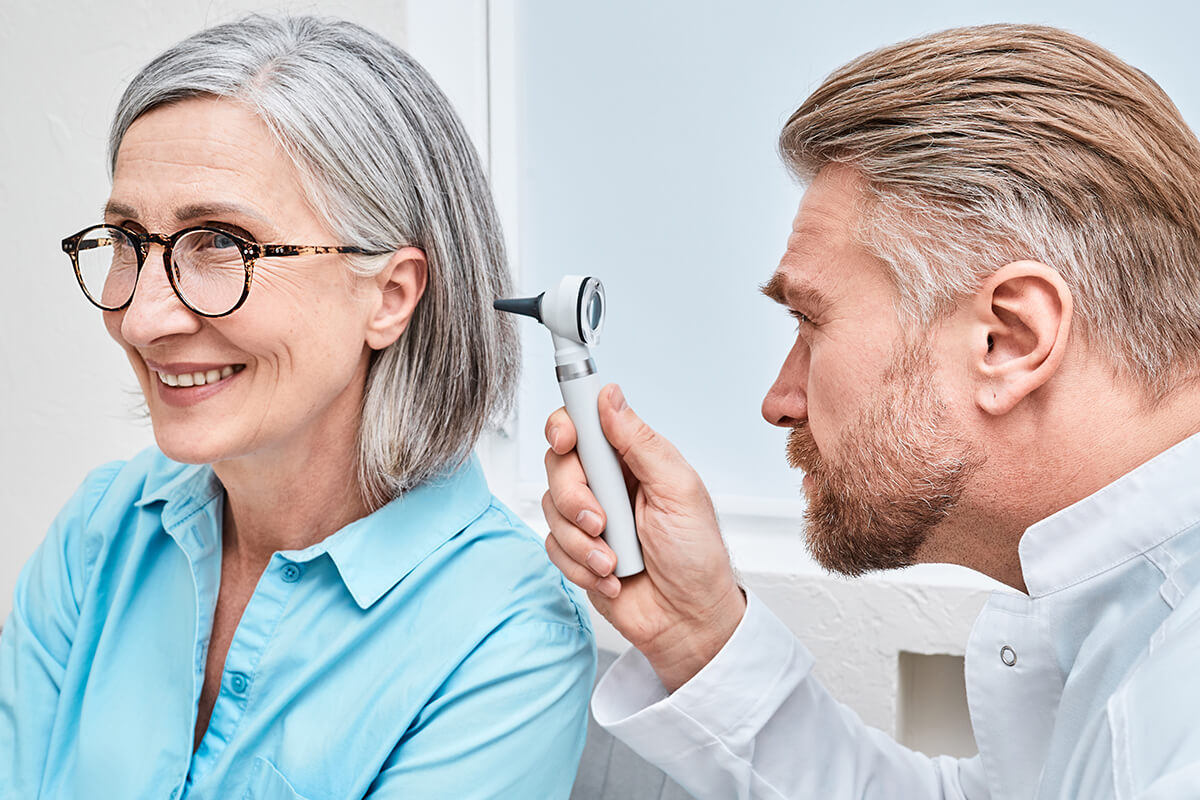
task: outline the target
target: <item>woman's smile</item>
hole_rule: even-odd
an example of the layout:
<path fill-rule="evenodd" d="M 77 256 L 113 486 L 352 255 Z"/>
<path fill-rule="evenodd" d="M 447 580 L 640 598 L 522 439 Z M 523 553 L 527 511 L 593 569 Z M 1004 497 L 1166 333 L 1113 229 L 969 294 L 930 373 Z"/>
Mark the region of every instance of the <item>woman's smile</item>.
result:
<path fill-rule="evenodd" d="M 146 361 L 147 368 L 157 379 L 157 393 L 166 405 L 179 407 L 190 406 L 207 399 L 227 387 L 233 378 L 245 369 L 245 363 L 221 363 L 177 362 L 165 364 Z"/>

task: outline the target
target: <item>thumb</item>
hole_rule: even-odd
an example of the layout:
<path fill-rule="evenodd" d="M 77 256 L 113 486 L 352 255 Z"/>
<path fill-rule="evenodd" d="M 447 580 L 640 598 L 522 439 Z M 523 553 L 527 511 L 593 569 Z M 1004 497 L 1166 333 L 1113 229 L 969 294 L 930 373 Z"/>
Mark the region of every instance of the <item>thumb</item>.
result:
<path fill-rule="evenodd" d="M 663 479 L 664 473 L 671 472 L 681 467 L 690 469 L 673 445 L 644 422 L 629 406 L 619 386 L 610 383 L 601 390 L 598 400 L 600 422 L 605 435 L 632 474 L 640 483 L 652 485 Z"/>

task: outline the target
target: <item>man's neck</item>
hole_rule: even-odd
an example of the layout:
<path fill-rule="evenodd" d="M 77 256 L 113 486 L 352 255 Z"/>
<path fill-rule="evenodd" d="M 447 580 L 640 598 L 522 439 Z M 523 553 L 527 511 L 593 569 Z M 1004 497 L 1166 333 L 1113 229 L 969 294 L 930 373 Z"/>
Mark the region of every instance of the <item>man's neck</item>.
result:
<path fill-rule="evenodd" d="M 1019 541 L 1028 527 L 1086 498 L 1189 437 L 1200 432 L 1200 383 L 1192 382 L 1157 404 L 1149 404 L 1139 390 L 1114 391 L 1088 402 L 1080 396 L 1071 403 L 1072 412 L 1047 413 L 1021 428 L 1010 428 L 987 443 L 988 464 L 950 521 L 933 532 L 917 557 L 923 562 L 952 563 L 969 567 L 1025 593 L 1026 587 L 1019 555 Z"/>

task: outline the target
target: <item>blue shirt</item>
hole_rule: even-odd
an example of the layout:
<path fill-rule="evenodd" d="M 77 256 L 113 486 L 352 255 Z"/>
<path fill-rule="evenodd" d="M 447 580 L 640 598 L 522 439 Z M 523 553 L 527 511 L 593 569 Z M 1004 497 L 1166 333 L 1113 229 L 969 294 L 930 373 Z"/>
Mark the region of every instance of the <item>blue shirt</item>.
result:
<path fill-rule="evenodd" d="M 149 449 L 127 464 L 111 464 L 93 472 L 65 507 L 18 580 L 13 609 L 0 637 L 0 797 L 33 798 L 419 798 L 567 798 L 583 744 L 596 654 L 588 617 L 577 592 L 547 560 L 541 540 L 493 497 L 475 460 L 443 480 L 424 485 L 307 549 L 275 553 L 258 583 L 232 640 L 208 729 L 193 756 L 194 727 L 220 578 L 223 489 L 209 466 L 182 466 Z"/>

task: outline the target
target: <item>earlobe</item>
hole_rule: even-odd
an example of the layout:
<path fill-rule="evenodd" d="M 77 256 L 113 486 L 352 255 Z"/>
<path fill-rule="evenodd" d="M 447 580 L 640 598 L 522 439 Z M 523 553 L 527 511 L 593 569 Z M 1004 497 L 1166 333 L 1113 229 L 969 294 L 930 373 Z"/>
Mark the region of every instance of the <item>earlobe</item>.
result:
<path fill-rule="evenodd" d="M 977 378 L 976 405 L 990 415 L 1005 415 L 1050 380 L 1059 369 L 1067 349 L 1073 306 L 1070 289 L 1057 270 L 1036 261 L 1020 261 L 1005 265 L 990 276 L 979 289 L 974 300 L 973 344 L 971 356 Z"/>
<path fill-rule="evenodd" d="M 416 307 L 425 290 L 428 270 L 425 254 L 419 248 L 405 247 L 393 253 L 385 266 L 375 277 L 374 307 L 367 323 L 366 343 L 372 350 L 381 350 L 391 345 L 403 334 L 411 320 Z"/>

